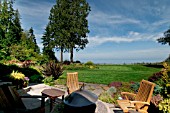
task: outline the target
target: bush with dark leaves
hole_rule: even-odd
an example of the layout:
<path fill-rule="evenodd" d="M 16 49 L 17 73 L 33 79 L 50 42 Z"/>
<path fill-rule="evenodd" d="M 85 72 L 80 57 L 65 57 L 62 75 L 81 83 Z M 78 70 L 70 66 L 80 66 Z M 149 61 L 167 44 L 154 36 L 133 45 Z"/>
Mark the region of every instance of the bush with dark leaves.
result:
<path fill-rule="evenodd" d="M 161 80 L 162 74 L 161 70 L 160 72 L 155 73 L 147 79 L 149 80 L 147 81 L 153 82 L 158 81 L 160 78 Z"/>
<path fill-rule="evenodd" d="M 116 87 L 117 88 L 122 86 L 122 82 L 113 82 L 109 84 L 109 87 Z"/>
<path fill-rule="evenodd" d="M 60 75 L 61 76 L 62 75 L 64 70 L 63 71 L 63 66 L 61 64 L 53 62 L 54 61 L 52 61 L 48 63 L 44 66 L 41 67 L 43 68 L 42 73 L 43 75 L 49 77 L 50 76 L 54 77 L 54 80 L 58 79 Z"/>

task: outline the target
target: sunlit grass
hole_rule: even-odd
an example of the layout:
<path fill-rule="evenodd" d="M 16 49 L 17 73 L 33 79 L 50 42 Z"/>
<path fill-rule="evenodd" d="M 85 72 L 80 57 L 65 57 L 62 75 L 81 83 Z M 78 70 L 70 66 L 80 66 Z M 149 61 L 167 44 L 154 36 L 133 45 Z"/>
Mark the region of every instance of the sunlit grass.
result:
<path fill-rule="evenodd" d="M 78 72 L 79 80 L 80 82 L 93 83 L 104 84 L 108 84 L 114 81 L 128 82 L 132 81 L 137 82 L 141 81 L 142 79 L 146 79 L 154 73 L 160 71 L 160 68 L 144 67 L 146 66 L 138 65 L 98 65 L 98 68 L 92 69 L 86 69 L 80 70 L 82 69 L 76 70 L 65 70 L 64 74 L 60 77 L 63 84 L 66 78 L 66 73 L 69 72 Z"/>

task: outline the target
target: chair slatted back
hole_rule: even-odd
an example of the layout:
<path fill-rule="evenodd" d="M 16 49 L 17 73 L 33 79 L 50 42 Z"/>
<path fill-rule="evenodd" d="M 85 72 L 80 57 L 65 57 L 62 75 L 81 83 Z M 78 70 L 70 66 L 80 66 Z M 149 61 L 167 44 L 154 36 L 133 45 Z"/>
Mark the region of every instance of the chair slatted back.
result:
<path fill-rule="evenodd" d="M 9 101 L 4 92 L 2 88 L 0 88 L 0 109 L 2 110 L 6 110 L 12 108 L 12 106 Z"/>
<path fill-rule="evenodd" d="M 143 79 L 140 83 L 140 86 L 137 94 L 135 98 L 136 101 L 141 101 L 150 103 L 150 101 L 152 97 L 153 92 L 155 84 L 151 82 L 144 80 Z M 143 106 L 143 104 L 137 104 L 136 107 L 141 109 L 142 107 L 143 110 L 147 110 L 148 108 L 148 106 Z"/>
<path fill-rule="evenodd" d="M 19 108 L 26 109 L 26 108 L 21 98 L 20 97 L 20 96 L 15 88 L 11 86 L 8 86 L 8 88 L 11 94 L 13 99 L 13 103 L 16 103 L 13 105 L 17 108 Z"/>
<path fill-rule="evenodd" d="M 78 72 L 75 72 L 71 73 L 67 73 L 67 84 L 66 82 L 68 90 L 68 94 L 73 93 L 71 92 L 75 91 L 79 89 L 78 76 Z"/>

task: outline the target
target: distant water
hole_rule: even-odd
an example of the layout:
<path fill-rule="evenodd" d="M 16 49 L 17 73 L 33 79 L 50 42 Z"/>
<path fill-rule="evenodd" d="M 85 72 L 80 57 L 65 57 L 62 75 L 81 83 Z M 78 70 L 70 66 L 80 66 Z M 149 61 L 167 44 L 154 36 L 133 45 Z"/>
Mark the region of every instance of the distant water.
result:
<path fill-rule="evenodd" d="M 85 59 L 83 60 L 79 60 L 83 63 L 86 63 L 87 61 L 91 61 L 96 64 L 127 64 L 142 63 L 152 63 L 161 62 L 164 60 L 160 59 L 142 59 L 144 60 L 140 59 L 99 59 L 89 60 Z"/>

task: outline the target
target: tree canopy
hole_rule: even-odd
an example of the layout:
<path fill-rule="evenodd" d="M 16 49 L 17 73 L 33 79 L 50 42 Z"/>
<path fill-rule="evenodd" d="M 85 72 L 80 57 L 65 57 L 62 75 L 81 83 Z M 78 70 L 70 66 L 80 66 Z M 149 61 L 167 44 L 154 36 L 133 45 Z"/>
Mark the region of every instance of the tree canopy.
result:
<path fill-rule="evenodd" d="M 164 36 L 159 38 L 160 39 L 157 39 L 158 42 L 164 45 L 166 44 L 170 45 L 170 29 L 168 29 L 168 30 L 164 32 Z"/>
<path fill-rule="evenodd" d="M 44 48 L 45 48 L 49 47 L 50 49 L 54 48 L 61 51 L 61 63 L 63 60 L 63 52 L 69 52 L 71 53 L 70 57 L 70 61 L 73 62 L 73 49 L 76 49 L 77 51 L 85 48 L 87 43 L 88 43 L 87 36 L 87 34 L 88 32 L 89 34 L 87 17 L 90 11 L 90 7 L 86 0 L 56 0 L 56 4 L 54 5 L 50 11 L 49 22 L 46 29 L 44 30 L 46 30 L 42 39 L 43 41 Z"/>
<path fill-rule="evenodd" d="M 20 17 L 19 11 L 14 9 L 13 6 L 13 0 L 3 0 L 1 1 L 0 2 L 0 60 L 7 60 L 16 59 L 22 61 L 27 60 L 40 58 L 41 57 L 40 52 L 40 50 L 36 42 L 36 40 L 33 29 L 31 27 L 29 31 L 24 31 L 21 26 Z"/>

